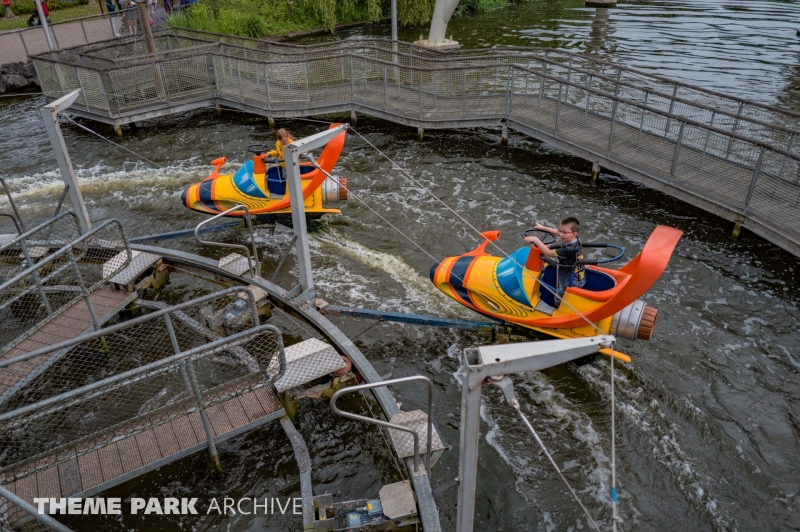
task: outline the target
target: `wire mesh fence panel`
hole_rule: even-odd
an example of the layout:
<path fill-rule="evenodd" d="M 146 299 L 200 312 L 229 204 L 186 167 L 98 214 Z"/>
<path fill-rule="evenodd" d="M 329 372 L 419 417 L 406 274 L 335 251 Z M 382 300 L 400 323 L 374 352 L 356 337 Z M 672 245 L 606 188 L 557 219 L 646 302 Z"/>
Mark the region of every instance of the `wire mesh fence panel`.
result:
<path fill-rule="evenodd" d="M 283 347 L 278 330 L 272 325 L 257 325 L 255 301 L 247 289 L 238 287 L 172 307 L 151 303 L 143 308 L 151 313 L 134 320 L 107 327 L 92 335 L 72 341 L 67 348 L 43 349 L 43 356 L 53 362 L 11 399 L 5 400 L 0 417 L 0 438 L 5 452 L 0 459 L 0 472 L 15 469 L 14 476 L 20 476 L 19 464 L 27 461 L 26 474 L 38 466 L 31 459 L 85 442 L 78 448 L 86 452 L 117 437 L 167 422 L 262 386 L 278 375 Z M 25 361 L 6 362 L 1 379 L 8 379 L 8 372 L 24 370 Z"/>
<path fill-rule="evenodd" d="M 800 169 L 796 161 L 790 160 L 780 154 L 766 150 L 761 160 L 760 170 L 753 183 L 747 206 L 747 214 L 764 222 L 773 224 L 780 233 L 795 239 L 800 238 Z"/>
<path fill-rule="evenodd" d="M 65 223 L 47 225 L 28 238 L 21 238 L 4 249 L 3 258 L 8 260 L 11 268 L 6 275 L 6 281 L 0 285 L 0 313 L 2 320 L 0 327 L 0 352 L 8 359 L 37 348 L 35 342 L 25 348 L 16 346 L 50 320 L 70 309 L 82 299 L 89 312 L 81 317 L 88 323 L 77 333 L 96 325 L 95 320 L 102 307 L 95 310 L 89 298 L 93 292 L 130 262 L 130 251 L 119 223 L 113 220 L 98 226 L 76 240 L 64 242 L 71 227 Z M 4 394 L 17 381 L 0 390 Z M 70 219 L 59 216 L 58 221 Z M 72 320 L 81 321 L 77 315 Z"/>
<path fill-rule="evenodd" d="M 29 514 L 26 510 L 0 495 L 0 530 L 6 531 L 23 532 L 54 532 L 52 528 L 37 520 L 33 515 Z"/>

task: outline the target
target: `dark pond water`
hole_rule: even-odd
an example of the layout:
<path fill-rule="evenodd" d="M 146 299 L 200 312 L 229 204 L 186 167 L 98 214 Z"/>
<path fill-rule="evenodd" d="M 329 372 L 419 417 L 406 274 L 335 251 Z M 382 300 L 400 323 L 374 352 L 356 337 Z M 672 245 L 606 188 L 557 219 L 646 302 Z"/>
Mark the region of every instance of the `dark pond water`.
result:
<path fill-rule="evenodd" d="M 519 246 L 518 232 L 538 219 L 554 223 L 567 214 L 583 221 L 583 238 L 621 243 L 633 257 L 657 223 L 671 225 L 685 232 L 667 271 L 644 299 L 661 310 L 653 342 L 619 342 L 634 362 L 617 371 L 617 470 L 623 530 L 798 530 L 800 505 L 800 335 L 798 331 L 800 288 L 796 259 L 746 232 L 739 241 L 730 240 L 730 224 L 666 196 L 609 174 L 592 184 L 589 164 L 517 135 L 501 147 L 498 131 L 429 131 L 421 143 L 412 129 L 362 117 L 355 128 L 478 228 L 503 230 L 501 246 L 509 252 Z M 796 1 L 646 1 L 623 3 L 608 12 L 584 8 L 580 0 L 520 1 L 504 9 L 454 20 L 447 31 L 468 48 L 507 44 L 569 48 L 712 88 L 797 110 L 800 7 Z M 204 219 L 179 205 L 181 190 L 209 174 L 208 161 L 223 154 L 234 164 L 245 161 L 245 145 L 274 138 L 266 121 L 241 114 L 203 111 L 147 123 L 126 133 L 120 144 L 164 166 L 158 169 L 75 127 L 65 127 L 65 136 L 93 218 L 119 217 L 133 236 L 192 226 Z M 427 276 L 432 260 L 357 201 L 349 200 L 340 216 L 330 218 L 312 234 L 314 276 L 321 296 L 335 304 L 476 318 L 432 288 Z M 610 530 L 610 405 L 608 360 L 599 360 L 581 367 L 565 366 L 513 379 L 524 409 L 594 517 Z M 586 520 L 519 421 L 491 389 L 485 394 L 476 530 L 587 530 Z M 117 488 L 107 496 L 290 497 L 299 493 L 295 466 L 283 434 L 259 430 L 221 445 L 225 477 L 210 476 L 204 456 L 190 457 Z M 341 319 L 336 322 L 360 347 L 382 376 L 428 375 L 435 381 L 435 413 L 446 439 L 457 445 L 460 401 L 458 377 L 462 349 L 490 341 L 482 334 L 384 324 Z M 365 201 L 436 258 L 464 252 L 478 243 L 475 235 L 352 133 L 337 167 Z M 381 437 L 373 428 L 329 418 L 318 404 L 302 411 L 299 428 L 312 450 L 315 489 L 345 499 L 375 495 L 378 485 L 398 478 Z M 41 99 L 13 100 L 0 103 L 0 175 L 9 180 L 28 219 L 46 217 L 61 189 L 58 174 L 36 112 Z M 130 530 L 288 530 L 301 525 L 295 518 L 213 516 L 69 523 L 81 529 Z M 291 236 L 285 229 L 270 237 L 259 235 L 266 273 L 271 271 Z M 456 476 L 458 453 L 448 451 L 432 473 L 434 486 Z M 453 530 L 456 489 L 438 497 L 444 529 Z M 412 386 L 395 390 L 405 409 L 421 407 L 421 391 Z M 311 121 L 279 122 L 300 137 L 324 127 Z M 367 26 L 336 37 L 389 34 L 388 26 Z M 176 278 L 169 297 L 180 298 L 197 288 Z M 298 273 L 291 260 L 278 282 L 289 287 Z M 424 29 L 402 29 L 403 40 L 415 40 Z M 366 411 L 356 399 L 349 407 Z"/>

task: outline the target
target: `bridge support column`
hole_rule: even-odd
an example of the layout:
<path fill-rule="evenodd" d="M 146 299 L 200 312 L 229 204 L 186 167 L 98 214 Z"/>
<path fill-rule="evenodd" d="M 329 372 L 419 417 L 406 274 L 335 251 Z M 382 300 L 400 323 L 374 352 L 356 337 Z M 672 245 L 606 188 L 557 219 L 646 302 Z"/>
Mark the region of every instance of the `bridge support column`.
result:
<path fill-rule="evenodd" d="M 504 121 L 502 125 L 501 136 L 501 144 L 508 144 L 508 124 Z"/>
<path fill-rule="evenodd" d="M 600 164 L 595 162 L 592 166 L 592 181 L 594 182 L 598 179 L 601 169 Z"/>
<path fill-rule="evenodd" d="M 732 238 L 737 240 L 739 236 L 742 228 L 742 224 L 738 222 L 734 224 L 734 227 L 732 233 Z"/>
<path fill-rule="evenodd" d="M 268 116 L 268 125 L 270 129 L 275 129 L 275 122 L 274 118 L 270 116 L 269 118 Z"/>
<path fill-rule="evenodd" d="M 215 110 L 217 117 L 221 117 L 222 115 L 222 110 L 221 106 L 217 105 L 216 104 Z"/>
<path fill-rule="evenodd" d="M 350 121 L 351 125 L 356 125 L 357 121 L 357 114 L 355 110 L 351 110 L 350 113 Z"/>
<path fill-rule="evenodd" d="M 114 126 L 114 129 L 116 136 L 121 138 L 123 135 L 122 129 L 121 125 L 118 124 Z"/>
<path fill-rule="evenodd" d="M 585 7 L 607 8 L 612 7 L 616 7 L 617 3 L 617 0 L 585 0 Z"/>
<path fill-rule="evenodd" d="M 417 130 L 419 140 L 422 141 L 424 138 L 424 129 L 420 127 Z"/>

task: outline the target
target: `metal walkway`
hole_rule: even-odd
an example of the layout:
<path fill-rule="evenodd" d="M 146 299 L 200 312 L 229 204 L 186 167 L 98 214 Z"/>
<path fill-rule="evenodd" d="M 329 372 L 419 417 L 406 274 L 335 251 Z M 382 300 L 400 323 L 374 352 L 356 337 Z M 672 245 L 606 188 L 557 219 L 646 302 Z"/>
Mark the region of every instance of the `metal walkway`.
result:
<path fill-rule="evenodd" d="M 445 128 L 487 126 L 517 130 L 742 225 L 800 257 L 800 165 L 800 114 L 717 93 L 577 54 L 549 49 L 507 48 L 441 53 L 407 43 L 376 39 L 340 41 L 304 47 L 182 29 L 157 35 L 158 54 L 144 55 L 142 40 L 122 39 L 37 55 L 34 59 L 44 93 L 53 100 L 77 88 L 84 91 L 70 111 L 89 119 L 119 125 L 198 108 L 223 105 L 273 118 L 353 111 L 420 128 Z"/>

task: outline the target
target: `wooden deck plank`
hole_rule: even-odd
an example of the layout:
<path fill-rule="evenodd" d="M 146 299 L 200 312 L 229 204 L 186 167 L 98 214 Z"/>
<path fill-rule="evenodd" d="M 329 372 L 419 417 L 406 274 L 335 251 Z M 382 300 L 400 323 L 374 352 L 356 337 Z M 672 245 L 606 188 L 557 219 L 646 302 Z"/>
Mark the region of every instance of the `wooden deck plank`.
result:
<path fill-rule="evenodd" d="M 58 468 L 52 466 L 51 468 L 45 469 L 39 472 L 35 475 L 37 480 L 37 497 L 54 498 L 60 498 L 62 494 L 59 477 Z"/>
<path fill-rule="evenodd" d="M 267 415 L 267 413 L 253 392 L 243 394 L 240 398 L 241 403 L 250 422 L 254 421 Z"/>
<path fill-rule="evenodd" d="M 147 464 L 155 462 L 163 457 L 160 450 L 152 429 L 138 433 L 135 437 L 143 462 Z"/>
<path fill-rule="evenodd" d="M 265 386 L 251 392 L 259 399 L 262 406 L 268 414 L 275 412 L 281 408 L 280 402 L 270 386 Z"/>
<path fill-rule="evenodd" d="M 176 436 L 170 423 L 166 423 L 157 426 L 152 429 L 162 454 L 165 457 L 178 452 L 181 450 Z"/>
<path fill-rule="evenodd" d="M 127 473 L 144 465 L 137 442 L 134 437 L 129 436 L 121 440 L 117 443 L 123 469 L 125 473 Z"/>
<path fill-rule="evenodd" d="M 196 411 L 189 414 L 188 419 L 199 441 L 207 441 L 207 436 L 203 427 L 201 415 L 199 411 Z"/>
<path fill-rule="evenodd" d="M 60 484 L 62 494 L 66 497 L 73 495 L 82 491 L 82 483 L 80 471 L 77 458 L 74 458 L 58 465 Z"/>
<path fill-rule="evenodd" d="M 78 457 L 78 464 L 80 469 L 83 486 L 83 490 L 86 490 L 103 482 L 102 471 L 97 451 L 93 451 Z"/>
<path fill-rule="evenodd" d="M 186 449 L 196 444 L 200 441 L 197 436 L 187 416 L 182 416 L 170 422 L 178 441 L 179 446 L 181 450 Z"/>
<path fill-rule="evenodd" d="M 233 429 L 241 427 L 249 423 L 249 419 L 238 397 L 235 397 L 227 401 L 221 403 L 232 425 Z"/>
<path fill-rule="evenodd" d="M 17 480 L 14 485 L 14 491 L 16 495 L 30 503 L 33 504 L 33 498 L 37 496 L 37 490 L 38 488 L 35 474 Z"/>
<path fill-rule="evenodd" d="M 107 481 L 123 474 L 124 472 L 118 448 L 117 442 L 102 447 L 97 451 L 103 475 L 103 480 Z"/>
<path fill-rule="evenodd" d="M 234 429 L 233 428 L 221 404 L 218 404 L 206 409 L 207 414 L 215 437 L 219 436 Z"/>

